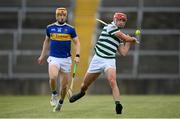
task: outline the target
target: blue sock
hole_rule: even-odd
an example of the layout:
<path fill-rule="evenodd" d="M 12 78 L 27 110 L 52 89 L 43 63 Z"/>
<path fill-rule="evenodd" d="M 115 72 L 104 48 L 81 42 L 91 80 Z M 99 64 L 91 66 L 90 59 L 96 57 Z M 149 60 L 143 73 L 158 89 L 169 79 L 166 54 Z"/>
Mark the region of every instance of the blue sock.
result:
<path fill-rule="evenodd" d="M 61 98 L 59 101 L 60 104 L 63 104 L 63 100 Z"/>
<path fill-rule="evenodd" d="M 55 91 L 52 91 L 52 94 L 56 95 L 57 93 L 56 89 Z"/>

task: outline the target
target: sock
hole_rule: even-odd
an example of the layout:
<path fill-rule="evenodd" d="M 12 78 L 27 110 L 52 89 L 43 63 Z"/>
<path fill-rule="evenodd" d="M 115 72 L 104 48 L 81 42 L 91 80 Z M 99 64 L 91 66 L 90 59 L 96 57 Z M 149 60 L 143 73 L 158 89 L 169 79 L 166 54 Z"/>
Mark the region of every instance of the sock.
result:
<path fill-rule="evenodd" d="M 60 99 L 59 101 L 60 105 L 61 103 L 62 105 L 64 100 Z"/>
<path fill-rule="evenodd" d="M 116 106 L 118 104 L 120 104 L 120 101 L 115 101 Z"/>
<path fill-rule="evenodd" d="M 52 94 L 56 95 L 57 93 L 57 91 L 55 90 L 51 92 L 53 93 Z"/>

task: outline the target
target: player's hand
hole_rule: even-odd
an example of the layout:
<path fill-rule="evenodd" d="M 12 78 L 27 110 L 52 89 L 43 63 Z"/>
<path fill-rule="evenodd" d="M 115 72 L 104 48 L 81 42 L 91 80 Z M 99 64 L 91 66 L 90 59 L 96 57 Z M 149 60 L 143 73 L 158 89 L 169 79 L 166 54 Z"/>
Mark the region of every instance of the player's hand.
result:
<path fill-rule="evenodd" d="M 138 43 L 140 43 L 138 39 L 134 37 L 131 37 L 134 39 L 134 43 L 140 44 Z"/>
<path fill-rule="evenodd" d="M 40 56 L 37 61 L 38 64 L 43 65 L 45 62 L 45 58 L 44 58 Z"/>
<path fill-rule="evenodd" d="M 76 64 L 78 64 L 80 60 L 80 57 L 75 57 L 74 60 Z"/>

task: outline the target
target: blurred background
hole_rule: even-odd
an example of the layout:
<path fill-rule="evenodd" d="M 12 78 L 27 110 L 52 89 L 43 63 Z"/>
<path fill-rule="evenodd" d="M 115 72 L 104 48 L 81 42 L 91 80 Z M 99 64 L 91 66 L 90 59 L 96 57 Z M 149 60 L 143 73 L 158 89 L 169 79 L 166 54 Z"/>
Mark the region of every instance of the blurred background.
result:
<path fill-rule="evenodd" d="M 0 0 L 0 95 L 9 95 L 50 94 L 50 90 L 48 80 L 48 70 L 47 63 L 42 66 L 38 65 L 36 61 L 41 52 L 43 41 L 45 37 L 45 30 L 47 25 L 55 22 L 55 9 L 58 7 L 66 7 L 68 10 L 68 23 L 75 27 L 81 43 L 81 60 L 78 66 L 74 89 L 74 93 L 79 89 L 83 76 L 94 53 L 94 46 L 100 34 L 103 25 L 94 19 L 98 18 L 108 23 L 112 22 L 112 18 L 114 13 L 119 11 L 127 14 L 128 18 L 127 27 L 122 31 L 128 34 L 134 35 L 135 30 L 138 28 L 142 30 L 142 34 L 140 37 L 140 45 L 132 45 L 131 49 L 128 56 L 124 57 L 117 55 L 116 61 L 117 67 L 117 80 L 122 94 L 180 94 L 180 14 L 180 0 L 35 0 Z M 104 76 L 100 76 L 89 89 L 89 94 L 110 94 L 111 90 Z"/>

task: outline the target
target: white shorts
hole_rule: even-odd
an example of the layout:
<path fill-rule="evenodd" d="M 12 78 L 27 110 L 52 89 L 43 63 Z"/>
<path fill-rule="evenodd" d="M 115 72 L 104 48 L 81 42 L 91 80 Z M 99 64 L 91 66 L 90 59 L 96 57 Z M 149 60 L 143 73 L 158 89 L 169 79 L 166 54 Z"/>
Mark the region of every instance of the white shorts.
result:
<path fill-rule="evenodd" d="M 47 60 L 47 61 L 50 67 L 50 65 L 56 65 L 59 70 L 61 70 L 61 71 L 66 73 L 71 72 L 71 66 L 72 62 L 71 57 L 65 58 L 58 58 L 51 56 L 49 56 Z"/>
<path fill-rule="evenodd" d="M 94 55 L 90 64 L 87 72 L 90 73 L 94 73 L 103 72 L 104 71 L 105 72 L 108 68 L 112 68 L 116 69 L 116 60 L 114 59 L 107 59 L 100 57 L 96 55 Z"/>

